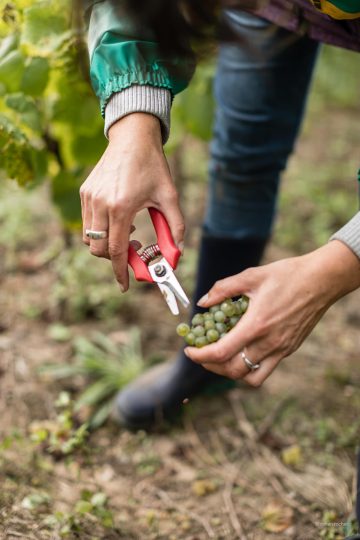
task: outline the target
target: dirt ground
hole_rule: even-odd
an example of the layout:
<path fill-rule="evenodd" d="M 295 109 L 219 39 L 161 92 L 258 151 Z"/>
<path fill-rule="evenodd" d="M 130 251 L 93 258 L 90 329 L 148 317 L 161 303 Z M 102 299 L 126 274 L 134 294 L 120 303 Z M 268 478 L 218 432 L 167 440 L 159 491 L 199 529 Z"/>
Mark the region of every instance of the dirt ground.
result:
<path fill-rule="evenodd" d="M 208 395 L 184 405 L 184 415 L 177 425 L 152 434 L 126 432 L 110 421 L 93 433 L 75 452 L 65 456 L 54 455 L 30 438 L 30 426 L 56 418 L 55 400 L 63 388 L 75 395 L 85 384 L 84 380 L 59 383 L 40 375 L 38 368 L 48 362 L 73 362 L 73 338 L 101 331 L 116 343 L 132 325 L 140 327 L 144 357 L 171 357 L 179 345 L 174 322 L 157 290 L 140 285 L 119 311 L 100 319 L 89 316 L 73 322 L 64 316 L 61 303 L 54 303 L 53 292 L 58 276 L 54 260 L 43 262 L 42 255 L 60 233 L 58 218 L 48 204 L 45 190 L 29 195 L 27 225 L 30 234 L 33 225 L 36 234 L 23 238 L 14 224 L 14 242 L 0 247 L 0 486 L 0 539 L 107 539 L 202 540 L 207 538 L 260 540 L 272 538 L 302 540 L 344 538 L 346 532 L 356 531 L 352 513 L 355 494 L 355 454 L 359 439 L 360 381 L 359 361 L 360 341 L 359 292 L 344 298 L 328 312 L 298 352 L 282 363 L 262 388 L 255 390 L 241 384 L 223 396 Z M 305 132 L 284 183 L 285 194 L 305 162 L 307 171 L 318 166 L 318 160 L 330 160 L 331 149 L 322 134 L 337 128 L 328 121 L 315 122 Z M 188 207 L 189 238 L 189 259 L 195 256 L 200 221 L 198 207 L 203 204 L 203 187 L 189 183 L 185 196 L 193 201 Z M 336 125 L 348 126 L 348 146 L 331 158 L 335 179 L 342 169 L 335 168 L 358 143 L 351 136 L 359 121 L 348 112 L 338 113 Z M 308 235 L 313 201 L 301 204 L 306 198 L 302 192 L 292 210 Z M 278 232 L 267 254 L 268 261 L 293 253 Z M 69 329 L 71 338 L 59 342 L 49 330 L 58 321 Z M 11 189 L 2 200 L 16 206 L 23 195 Z M 193 268 L 179 269 L 179 277 L 183 274 L 191 282 Z M 283 208 L 279 224 L 284 226 L 289 218 Z M 312 240 L 307 238 L 298 251 L 307 249 Z M 114 297 L 119 294 L 115 284 L 109 286 Z M 99 272 L 105 262 L 96 261 Z M 81 253 L 85 248 L 80 245 L 74 249 Z"/>

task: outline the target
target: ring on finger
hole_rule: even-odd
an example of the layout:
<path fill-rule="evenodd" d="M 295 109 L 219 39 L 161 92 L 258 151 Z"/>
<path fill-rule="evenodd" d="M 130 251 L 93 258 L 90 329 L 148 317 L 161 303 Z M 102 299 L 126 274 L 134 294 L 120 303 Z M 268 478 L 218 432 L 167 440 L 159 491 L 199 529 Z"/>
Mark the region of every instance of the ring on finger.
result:
<path fill-rule="evenodd" d="M 241 351 L 240 355 L 244 362 L 246 366 L 249 370 L 251 372 L 253 372 L 260 368 L 260 364 L 258 363 L 254 364 L 246 355 L 244 351 Z"/>
<path fill-rule="evenodd" d="M 88 229 L 86 229 L 85 232 L 86 237 L 91 239 L 94 240 L 106 239 L 108 236 L 108 231 L 104 230 L 103 231 L 99 231 Z"/>

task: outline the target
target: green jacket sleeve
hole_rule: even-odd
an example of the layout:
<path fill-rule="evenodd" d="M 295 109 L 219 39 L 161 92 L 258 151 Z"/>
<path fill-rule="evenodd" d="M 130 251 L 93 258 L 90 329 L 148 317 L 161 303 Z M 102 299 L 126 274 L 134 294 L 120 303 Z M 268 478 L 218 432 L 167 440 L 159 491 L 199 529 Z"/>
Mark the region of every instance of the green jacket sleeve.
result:
<path fill-rule="evenodd" d="M 187 60 L 164 56 L 160 52 L 148 29 L 140 28 L 125 14 L 120 1 L 104 0 L 103 1 L 85 2 L 86 14 L 88 21 L 88 44 L 90 59 L 90 75 L 93 88 L 100 101 L 101 109 L 103 115 L 107 103 L 113 93 L 118 92 L 133 85 L 149 85 L 155 87 L 168 89 L 173 96 L 183 90 L 187 85 L 194 71 L 194 63 L 191 59 Z"/>

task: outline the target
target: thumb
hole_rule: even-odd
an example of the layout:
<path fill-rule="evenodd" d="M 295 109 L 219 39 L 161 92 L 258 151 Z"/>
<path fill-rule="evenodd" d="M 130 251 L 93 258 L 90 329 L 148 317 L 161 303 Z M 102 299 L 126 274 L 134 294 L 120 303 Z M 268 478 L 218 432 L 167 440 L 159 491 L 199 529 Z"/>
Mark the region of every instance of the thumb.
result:
<path fill-rule="evenodd" d="M 214 285 L 198 302 L 197 305 L 205 308 L 219 303 L 228 298 L 242 294 L 248 294 L 253 286 L 254 280 L 254 272 L 257 270 L 251 268 L 240 273 L 218 281 Z"/>
<path fill-rule="evenodd" d="M 179 206 L 177 196 L 175 196 L 171 204 L 167 204 L 166 209 L 162 208 L 161 210 L 165 217 L 168 223 L 174 242 L 181 252 L 183 252 L 184 244 L 185 225 L 183 216 Z"/>

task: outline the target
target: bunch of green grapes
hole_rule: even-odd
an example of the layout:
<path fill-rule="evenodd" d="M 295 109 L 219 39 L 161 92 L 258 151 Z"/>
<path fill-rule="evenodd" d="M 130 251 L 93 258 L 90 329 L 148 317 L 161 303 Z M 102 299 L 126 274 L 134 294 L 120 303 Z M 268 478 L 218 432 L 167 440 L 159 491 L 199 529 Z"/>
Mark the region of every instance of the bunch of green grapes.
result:
<path fill-rule="evenodd" d="M 191 322 L 191 328 L 188 324 L 182 323 L 178 325 L 176 330 L 178 335 L 184 338 L 187 345 L 194 346 L 200 348 L 216 341 L 220 339 L 235 326 L 247 309 L 250 300 L 245 296 L 241 296 L 238 300 L 226 299 L 221 304 L 212 306 L 207 312 L 195 314 Z"/>

